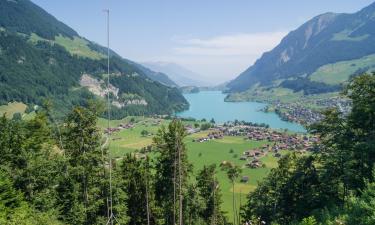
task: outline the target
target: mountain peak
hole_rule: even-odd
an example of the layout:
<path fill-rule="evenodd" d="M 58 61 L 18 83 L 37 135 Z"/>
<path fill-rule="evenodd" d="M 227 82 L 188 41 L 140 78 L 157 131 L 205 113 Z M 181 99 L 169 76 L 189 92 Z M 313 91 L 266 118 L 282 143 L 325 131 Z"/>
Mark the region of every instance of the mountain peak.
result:
<path fill-rule="evenodd" d="M 270 85 L 276 80 L 304 78 L 307 83 L 311 81 L 310 76 L 320 68 L 325 65 L 358 59 L 375 53 L 375 3 L 372 4 L 358 12 L 353 14 L 333 13 L 325 13 L 317 16 L 308 21 L 295 30 L 291 32 L 283 39 L 279 45 L 256 61 L 254 65 L 250 67 L 228 85 L 232 92 L 245 91 L 253 85 L 258 83 L 262 85 Z M 346 69 L 347 73 L 363 70 L 354 62 L 352 68 Z M 371 68 L 375 68 L 375 62 L 366 62 L 366 71 Z"/>
<path fill-rule="evenodd" d="M 47 12 L 29 0 L 0 0 L 0 27 L 5 27 L 10 31 L 22 33 L 30 35 L 31 33 L 35 33 L 39 36 L 51 40 L 56 36 L 61 35 L 69 37 L 78 36 L 77 32 L 68 26 L 64 24 L 51 15 Z"/>
<path fill-rule="evenodd" d="M 375 16 L 375 2 L 373 2 L 373 3 L 359 11 L 357 14 L 361 15 L 363 17 L 370 18 L 374 18 Z"/>

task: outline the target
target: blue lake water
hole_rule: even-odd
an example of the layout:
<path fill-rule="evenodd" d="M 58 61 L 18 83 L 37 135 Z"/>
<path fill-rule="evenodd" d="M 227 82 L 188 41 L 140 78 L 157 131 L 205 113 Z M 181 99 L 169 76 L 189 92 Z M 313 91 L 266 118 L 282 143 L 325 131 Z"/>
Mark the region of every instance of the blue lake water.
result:
<path fill-rule="evenodd" d="M 189 117 L 201 120 L 202 119 L 210 120 L 212 117 L 218 123 L 223 123 L 229 121 L 234 121 L 235 119 L 242 120 L 249 122 L 262 123 L 268 124 L 271 128 L 282 129 L 286 129 L 297 132 L 305 132 L 304 127 L 298 124 L 284 121 L 279 118 L 277 114 L 273 113 L 267 113 L 260 111 L 266 104 L 255 102 L 224 102 L 225 95 L 218 91 L 206 91 L 192 94 L 184 94 L 185 97 L 190 104 L 189 110 L 177 114 L 177 116 L 187 118 Z"/>

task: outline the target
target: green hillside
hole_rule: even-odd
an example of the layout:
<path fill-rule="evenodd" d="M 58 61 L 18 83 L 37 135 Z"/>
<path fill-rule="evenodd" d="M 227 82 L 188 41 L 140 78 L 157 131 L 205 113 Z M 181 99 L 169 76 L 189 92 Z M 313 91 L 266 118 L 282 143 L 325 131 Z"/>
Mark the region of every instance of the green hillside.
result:
<path fill-rule="evenodd" d="M 324 83 L 334 85 L 343 83 L 347 81 L 353 75 L 359 74 L 365 72 L 372 72 L 375 68 L 375 55 L 369 55 L 358 59 L 346 61 L 339 62 L 325 65 L 317 69 L 314 73 L 309 76 L 310 80 Z"/>
<path fill-rule="evenodd" d="M 103 74 L 107 71 L 106 49 L 80 36 L 73 30 L 28 0 L 18 0 L 14 1 L 0 1 L 0 8 L 0 56 L 0 105 L 5 105 L 9 102 L 16 101 L 31 105 L 41 105 L 47 99 L 52 100 L 53 104 L 59 108 L 59 113 L 63 113 L 74 105 L 83 105 L 89 98 L 102 99 L 105 94 L 99 95 L 80 85 L 80 81 L 83 74 L 88 74 L 95 79 L 104 80 Z M 168 77 L 164 75 L 163 80 L 159 79 L 162 75 L 147 69 L 140 65 L 122 58 L 111 50 L 111 83 L 117 94 L 110 97 L 113 101 L 113 116 L 120 117 L 131 114 L 139 115 L 158 114 L 168 114 L 188 108 L 188 103 L 177 88 L 171 87 L 174 83 L 168 83 Z M 121 95 L 132 94 L 138 96 L 142 103 L 136 102 L 122 102 Z"/>
<path fill-rule="evenodd" d="M 375 64 L 374 60 L 375 46 L 375 24 L 373 16 L 375 12 L 375 2 L 367 7 L 353 14 L 347 14 L 327 13 L 315 17 L 291 32 L 287 36 L 283 38 L 280 44 L 270 51 L 265 53 L 250 67 L 227 85 L 230 92 L 244 92 L 256 84 L 266 87 L 273 86 L 275 80 L 284 80 L 277 86 L 290 89 L 297 92 L 303 90 L 305 95 L 332 92 L 340 90 L 340 84 L 348 80 L 350 76 L 370 70 Z"/>

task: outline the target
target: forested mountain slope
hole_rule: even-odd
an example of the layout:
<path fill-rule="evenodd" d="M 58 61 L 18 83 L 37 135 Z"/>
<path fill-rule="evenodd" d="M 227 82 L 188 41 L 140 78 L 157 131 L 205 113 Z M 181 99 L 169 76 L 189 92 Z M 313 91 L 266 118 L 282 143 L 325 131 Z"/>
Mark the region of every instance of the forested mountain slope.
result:
<path fill-rule="evenodd" d="M 98 81 L 101 85 L 96 88 L 104 91 L 106 76 L 106 55 L 103 47 L 79 36 L 75 31 L 59 21 L 29 0 L 0 1 L 0 103 L 4 104 L 11 101 L 20 101 L 29 105 L 35 104 L 40 105 L 45 99 L 49 99 L 63 111 L 77 104 L 82 104 L 89 98 L 103 99 L 106 93 L 99 95 L 91 89 L 81 86 L 81 79 L 84 74 Z M 152 79 L 157 79 L 157 73 L 147 69 L 142 66 L 122 58 L 111 50 L 111 81 L 113 88 L 110 93 L 114 108 L 113 112 L 114 116 L 119 117 L 129 114 L 165 114 L 185 109 L 189 105 L 178 89 L 166 86 L 172 84 L 165 80 L 159 82 Z"/>
<path fill-rule="evenodd" d="M 266 86 L 278 86 L 288 88 L 296 91 L 307 90 L 308 94 L 335 91 L 339 89 L 339 85 L 348 80 L 350 76 L 374 70 L 375 66 L 375 2 L 369 6 L 354 14 L 344 14 L 328 13 L 320 15 L 307 22 L 297 29 L 291 32 L 283 39 L 279 45 L 269 52 L 264 53 L 260 59 L 253 65 L 228 84 L 228 86 L 231 92 L 241 92 L 247 90 L 255 85 Z"/>

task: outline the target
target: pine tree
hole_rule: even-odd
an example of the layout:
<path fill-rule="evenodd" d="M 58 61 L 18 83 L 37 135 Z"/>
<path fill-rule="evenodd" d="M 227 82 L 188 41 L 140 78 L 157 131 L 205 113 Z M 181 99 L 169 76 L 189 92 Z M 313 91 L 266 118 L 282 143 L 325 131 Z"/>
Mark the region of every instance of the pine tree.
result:
<path fill-rule="evenodd" d="M 188 162 L 187 157 L 186 147 L 184 143 L 184 139 L 187 135 L 183 124 L 180 120 L 174 120 L 169 124 L 167 128 L 163 127 L 157 133 L 153 140 L 158 152 L 155 169 L 156 169 L 155 186 L 155 191 L 156 201 L 159 207 L 163 209 L 165 224 L 173 224 L 183 220 L 184 216 L 180 216 L 185 210 L 185 206 L 183 205 L 185 192 L 187 188 L 188 176 L 191 170 L 191 166 Z"/>
<path fill-rule="evenodd" d="M 222 202 L 220 188 L 218 181 L 216 178 L 216 167 L 213 163 L 213 165 L 205 166 L 200 170 L 196 179 L 197 181 L 197 189 L 198 187 L 200 197 L 204 203 L 203 208 L 201 212 L 201 217 L 205 220 L 206 224 L 225 224 L 225 219 L 222 211 L 221 210 L 221 206 Z"/>
<path fill-rule="evenodd" d="M 60 181 L 59 188 L 59 202 L 62 206 L 62 214 L 66 216 L 65 220 L 71 223 L 78 224 L 91 224 L 104 219 L 99 216 L 106 217 L 106 181 L 103 176 L 103 171 L 104 163 L 102 159 L 101 138 L 101 134 L 97 126 L 97 122 L 98 110 L 91 104 L 89 108 L 77 107 L 68 115 L 65 124 L 65 128 L 63 136 L 67 165 L 64 176 Z"/>
<path fill-rule="evenodd" d="M 124 204 L 126 204 L 126 213 L 129 218 L 128 224 L 136 225 L 141 224 L 147 225 L 149 218 L 150 224 L 156 224 L 156 220 L 155 216 L 158 216 L 154 210 L 154 205 L 152 189 L 150 185 L 153 178 L 150 172 L 149 163 L 149 159 L 139 159 L 133 154 L 127 154 L 124 158 L 122 162 L 121 169 L 121 186 L 127 197 L 126 198 Z"/>

